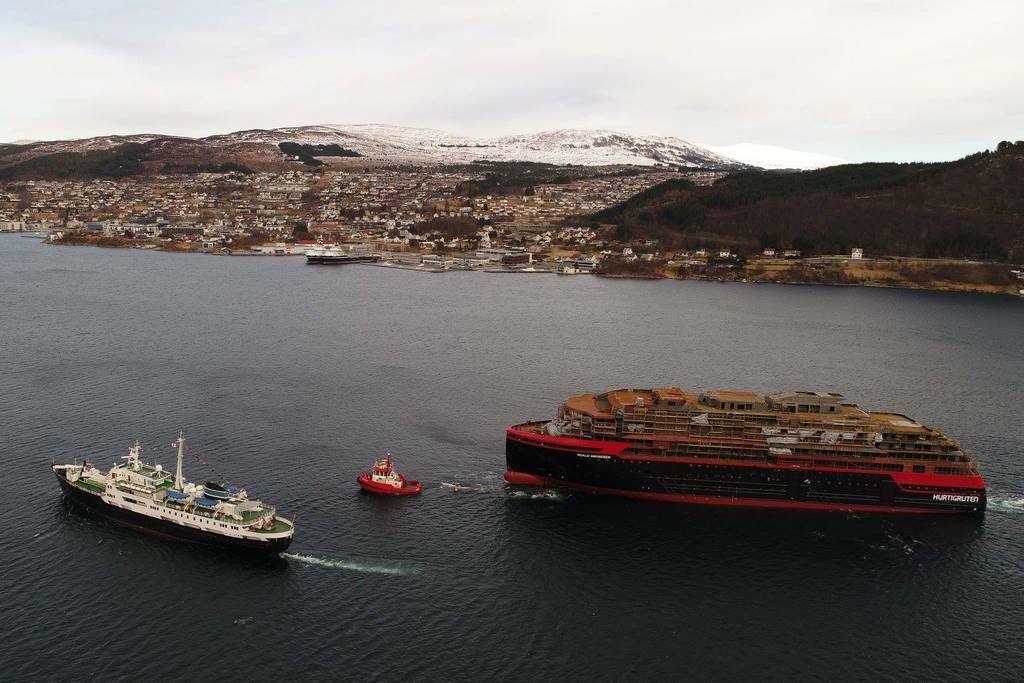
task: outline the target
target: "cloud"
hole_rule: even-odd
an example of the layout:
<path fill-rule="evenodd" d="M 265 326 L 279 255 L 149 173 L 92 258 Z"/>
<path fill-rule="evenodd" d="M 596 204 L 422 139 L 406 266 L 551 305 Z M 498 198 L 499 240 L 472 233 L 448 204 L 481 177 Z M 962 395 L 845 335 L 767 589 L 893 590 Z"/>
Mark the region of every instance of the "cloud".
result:
<path fill-rule="evenodd" d="M 0 11 L 0 38 L 10 59 L 0 76 L 0 139 L 69 137 L 111 133 L 154 132 L 199 135 L 245 128 L 335 122 L 385 122 L 491 135 L 567 127 L 597 127 L 725 144 L 755 142 L 828 153 L 852 159 L 952 158 L 1021 134 L 1019 121 L 1024 120 L 1024 49 L 1017 33 L 1024 20 L 1024 4 L 999 0 L 964 3 L 939 0 L 815 2 L 537 2 L 270 2 L 180 3 L 86 2 L 73 3 L 7 2 Z"/>

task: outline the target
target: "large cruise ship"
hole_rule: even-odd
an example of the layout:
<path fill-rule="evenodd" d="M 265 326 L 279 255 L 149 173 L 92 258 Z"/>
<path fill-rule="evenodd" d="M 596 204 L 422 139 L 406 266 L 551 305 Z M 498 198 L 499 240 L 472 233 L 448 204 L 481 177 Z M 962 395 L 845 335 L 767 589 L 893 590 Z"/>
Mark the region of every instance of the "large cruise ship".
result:
<path fill-rule="evenodd" d="M 897 413 L 865 411 L 836 393 L 797 391 L 766 395 L 740 391 L 687 392 L 675 387 L 644 390 L 628 389 L 575 396 L 562 403 L 554 420 L 522 423 L 506 429 L 506 481 L 518 485 L 563 486 L 587 492 L 674 502 L 738 506 L 903 513 L 953 513 L 982 514 L 986 506 L 986 487 L 976 464 L 957 443 L 938 430 Z"/>
<path fill-rule="evenodd" d="M 179 434 L 177 445 L 177 468 L 173 475 L 158 465 L 145 464 L 140 459 L 141 448 L 137 440 L 124 460 L 104 472 L 92 463 L 51 465 L 64 495 L 85 508 L 124 526 L 184 541 L 248 551 L 279 553 L 285 550 L 293 540 L 294 524 L 276 513 L 275 507 L 250 498 L 244 489 L 211 482 L 201 485 L 185 482 L 182 472 L 185 437 Z"/>

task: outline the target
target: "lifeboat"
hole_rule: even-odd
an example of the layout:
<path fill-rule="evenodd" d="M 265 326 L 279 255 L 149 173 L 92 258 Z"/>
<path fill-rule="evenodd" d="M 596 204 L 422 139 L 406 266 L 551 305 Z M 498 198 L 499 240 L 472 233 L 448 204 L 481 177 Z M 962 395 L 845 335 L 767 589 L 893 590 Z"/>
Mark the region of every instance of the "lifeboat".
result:
<path fill-rule="evenodd" d="M 224 486 L 216 482 L 208 481 L 203 485 L 204 494 L 207 498 L 211 498 L 219 500 L 228 500 L 230 496 L 229 490 Z"/>
<path fill-rule="evenodd" d="M 381 495 L 411 495 L 420 493 L 422 487 L 418 481 L 406 479 L 404 475 L 396 472 L 389 453 L 385 458 L 377 460 L 373 465 L 371 472 L 360 474 L 357 480 L 361 487 L 368 492 Z"/>

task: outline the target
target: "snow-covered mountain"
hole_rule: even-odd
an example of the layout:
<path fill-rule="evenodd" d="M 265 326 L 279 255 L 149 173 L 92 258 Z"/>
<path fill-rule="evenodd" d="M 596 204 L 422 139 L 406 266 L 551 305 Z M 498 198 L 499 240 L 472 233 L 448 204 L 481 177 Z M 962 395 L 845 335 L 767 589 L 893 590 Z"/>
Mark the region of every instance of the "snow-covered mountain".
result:
<path fill-rule="evenodd" d="M 368 159 L 387 162 L 432 164 L 467 163 L 480 160 L 537 162 L 564 165 L 662 165 L 680 168 L 732 170 L 747 168 L 817 168 L 846 162 L 836 157 L 756 144 L 714 146 L 691 143 L 675 137 L 633 135 L 605 130 L 562 129 L 537 133 L 486 138 L 458 135 L 439 130 L 376 124 L 344 124 L 255 129 L 197 138 L 151 134 L 103 136 L 85 139 L 27 143 L 23 152 L 8 154 L 7 162 L 58 152 L 85 152 L 112 148 L 127 143 L 146 144 L 157 157 L 191 158 L 200 161 L 207 157 L 249 159 L 262 159 L 265 164 L 283 160 L 277 145 L 282 142 L 337 145 L 357 152 Z"/>
<path fill-rule="evenodd" d="M 33 155 L 61 152 L 107 149 L 126 143 L 151 143 L 168 149 L 186 147 L 196 154 L 204 147 L 214 150 L 277 153 L 276 146 L 282 142 L 317 144 L 336 144 L 374 160 L 420 163 L 466 163 L 480 160 L 537 162 L 556 164 L 594 165 L 659 165 L 689 168 L 730 170 L 747 167 L 747 165 L 698 145 L 673 137 L 639 136 L 601 130 L 558 130 L 531 134 L 487 138 L 458 135 L 438 130 L 375 124 L 353 124 L 349 125 L 325 125 L 246 130 L 200 138 L 187 138 L 149 134 L 99 137 L 85 139 L 33 143 L 30 147 Z"/>
<path fill-rule="evenodd" d="M 744 163 L 768 169 L 803 169 L 807 170 L 849 163 L 846 159 L 817 153 L 805 152 L 774 146 L 744 143 L 725 146 L 701 145 L 706 149 L 710 150 L 720 155 L 731 158 Z"/>
<path fill-rule="evenodd" d="M 564 129 L 533 134 L 485 138 L 457 135 L 438 130 L 374 124 L 327 125 L 245 131 L 204 139 L 229 143 L 262 141 L 275 143 L 289 141 L 317 144 L 335 143 L 369 157 L 408 161 L 447 163 L 463 163 L 480 160 L 523 161 L 558 164 L 599 165 L 628 164 L 649 166 L 658 164 L 694 168 L 737 168 L 745 165 L 701 146 L 672 137 L 635 136 L 610 131 Z"/>

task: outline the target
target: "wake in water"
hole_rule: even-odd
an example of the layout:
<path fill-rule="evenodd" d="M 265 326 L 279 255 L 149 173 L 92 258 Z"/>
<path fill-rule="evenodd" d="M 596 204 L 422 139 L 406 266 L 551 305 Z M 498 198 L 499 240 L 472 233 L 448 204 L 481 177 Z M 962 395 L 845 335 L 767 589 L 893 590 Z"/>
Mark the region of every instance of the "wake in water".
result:
<path fill-rule="evenodd" d="M 527 490 L 517 489 L 509 492 L 510 497 L 519 499 L 540 500 L 555 501 L 559 502 L 567 499 L 568 495 L 567 493 L 553 489 Z"/>
<path fill-rule="evenodd" d="M 294 561 L 305 564 L 320 567 L 365 573 L 389 575 L 406 575 L 419 573 L 417 569 L 373 564 L 355 560 L 326 559 L 313 556 L 289 553 L 282 553 L 282 556 Z"/>
<path fill-rule="evenodd" d="M 987 503 L 987 510 L 997 512 L 1020 513 L 1024 513 L 1024 497 L 1018 497 L 1014 498 L 999 496 L 989 496 Z"/>
<path fill-rule="evenodd" d="M 468 484 L 457 482 L 441 482 L 440 488 L 456 493 L 461 493 L 465 492 L 474 493 L 496 493 L 504 490 L 504 487 L 490 484 Z"/>
<path fill-rule="evenodd" d="M 565 492 L 553 489 L 510 489 L 503 484 L 466 484 L 455 482 L 441 482 L 440 488 L 456 493 L 484 493 L 500 495 L 507 495 L 512 498 L 519 499 L 557 501 L 564 501 L 569 495 Z"/>

